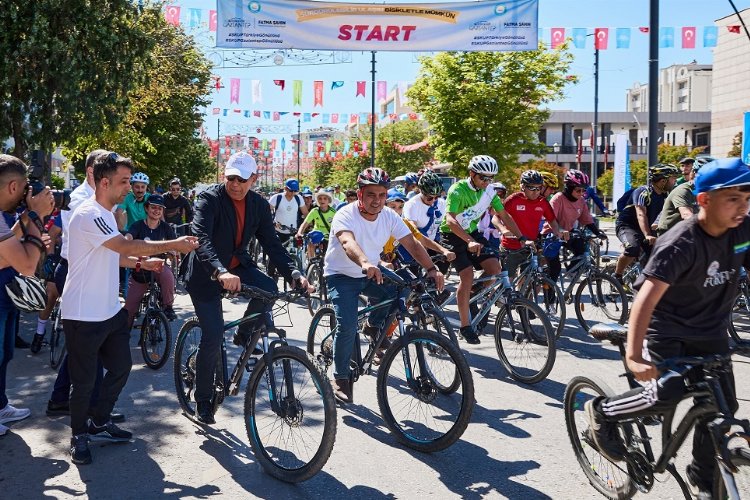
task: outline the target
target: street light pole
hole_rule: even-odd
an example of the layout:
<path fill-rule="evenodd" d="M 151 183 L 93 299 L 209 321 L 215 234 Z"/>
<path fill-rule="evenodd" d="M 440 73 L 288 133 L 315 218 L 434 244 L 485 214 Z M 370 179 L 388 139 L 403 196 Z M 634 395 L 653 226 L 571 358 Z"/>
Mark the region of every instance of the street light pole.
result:
<path fill-rule="evenodd" d="M 370 166 L 375 167 L 375 125 L 374 127 L 375 119 L 375 104 L 376 100 L 375 96 L 376 92 L 376 61 L 375 57 L 376 51 L 372 51 L 372 56 L 371 63 L 372 67 L 371 72 L 372 76 L 371 89 L 371 121 L 370 119 L 371 134 L 370 157 L 371 157 Z"/>
<path fill-rule="evenodd" d="M 591 180 L 591 185 L 596 186 L 597 174 L 598 132 L 598 103 L 599 81 L 599 55 L 598 40 L 595 40 L 595 47 L 594 78 L 594 83 L 595 87 L 594 92 L 594 115 L 592 145 L 592 157 Z"/>
<path fill-rule="evenodd" d="M 649 80 L 648 87 L 649 91 L 648 106 L 648 166 L 655 165 L 658 161 L 658 85 L 659 39 L 658 35 L 659 25 L 659 0 L 650 0 L 649 44 Z"/>
<path fill-rule="evenodd" d="M 555 153 L 556 159 L 556 163 L 555 161 L 556 167 L 559 167 L 559 160 L 558 162 L 559 156 L 560 146 L 556 141 L 553 145 L 553 152 Z"/>
<path fill-rule="evenodd" d="M 300 178 L 300 152 L 301 130 L 301 121 L 302 120 L 298 119 L 298 127 L 297 148 L 297 179 L 299 182 Z"/>

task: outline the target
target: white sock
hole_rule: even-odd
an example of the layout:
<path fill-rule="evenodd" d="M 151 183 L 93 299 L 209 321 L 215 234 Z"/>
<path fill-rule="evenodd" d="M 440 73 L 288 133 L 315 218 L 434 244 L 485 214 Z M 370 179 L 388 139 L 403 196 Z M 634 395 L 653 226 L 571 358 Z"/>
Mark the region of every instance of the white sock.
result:
<path fill-rule="evenodd" d="M 46 326 L 48 322 L 48 320 L 44 320 L 38 319 L 36 332 L 39 336 L 44 334 L 46 330 Z"/>

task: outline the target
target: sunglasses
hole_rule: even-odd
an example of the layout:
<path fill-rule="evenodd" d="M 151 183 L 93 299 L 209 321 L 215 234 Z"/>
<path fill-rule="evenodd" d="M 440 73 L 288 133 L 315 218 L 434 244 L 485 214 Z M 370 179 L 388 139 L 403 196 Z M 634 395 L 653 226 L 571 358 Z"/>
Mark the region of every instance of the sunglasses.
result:
<path fill-rule="evenodd" d="M 539 191 L 543 188 L 540 186 L 533 187 L 529 186 L 524 186 L 524 189 L 530 191 L 534 192 Z"/>
<path fill-rule="evenodd" d="M 477 174 L 480 180 L 484 182 L 490 182 L 495 178 L 492 176 L 488 176 Z"/>
<path fill-rule="evenodd" d="M 439 198 L 439 195 L 423 195 L 424 199 L 427 201 L 431 202 Z"/>
<path fill-rule="evenodd" d="M 248 182 L 248 179 L 244 179 L 238 176 L 234 175 L 230 175 L 225 177 L 226 181 L 229 182 L 237 182 L 241 184 Z"/>

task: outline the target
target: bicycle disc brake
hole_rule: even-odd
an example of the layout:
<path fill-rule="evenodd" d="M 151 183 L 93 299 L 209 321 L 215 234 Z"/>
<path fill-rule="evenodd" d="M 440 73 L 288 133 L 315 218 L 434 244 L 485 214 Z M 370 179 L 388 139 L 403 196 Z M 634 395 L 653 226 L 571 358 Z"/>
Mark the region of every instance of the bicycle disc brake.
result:
<path fill-rule="evenodd" d="M 653 468 L 644 454 L 639 450 L 629 450 L 626 458 L 628 474 L 639 491 L 645 493 L 649 492 L 652 488 L 654 484 L 654 475 Z"/>

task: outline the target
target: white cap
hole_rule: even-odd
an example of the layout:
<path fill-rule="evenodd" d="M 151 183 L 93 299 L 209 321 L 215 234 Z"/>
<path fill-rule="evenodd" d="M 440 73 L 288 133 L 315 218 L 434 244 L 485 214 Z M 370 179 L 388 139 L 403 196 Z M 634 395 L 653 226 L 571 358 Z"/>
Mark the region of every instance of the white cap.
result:
<path fill-rule="evenodd" d="M 253 156 L 246 152 L 241 151 L 231 155 L 226 164 L 224 174 L 225 176 L 235 175 L 240 177 L 246 179 L 257 172 L 257 165 Z"/>

